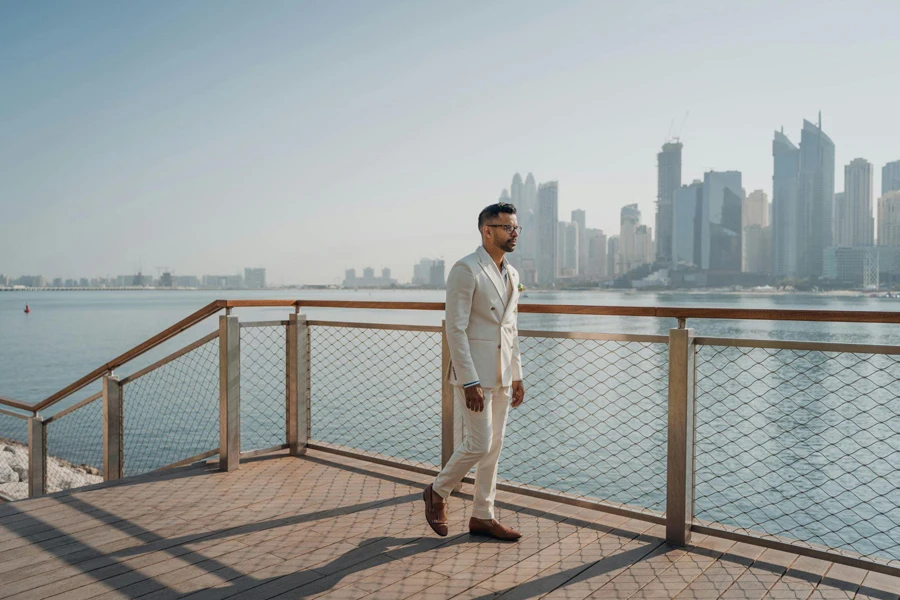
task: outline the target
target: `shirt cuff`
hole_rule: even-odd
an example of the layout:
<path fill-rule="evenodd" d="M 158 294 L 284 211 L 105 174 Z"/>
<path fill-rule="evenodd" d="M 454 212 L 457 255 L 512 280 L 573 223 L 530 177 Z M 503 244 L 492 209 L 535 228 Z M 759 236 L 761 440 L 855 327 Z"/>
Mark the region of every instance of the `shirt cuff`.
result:
<path fill-rule="evenodd" d="M 477 379 L 476 381 L 464 384 L 463 387 L 466 388 L 474 386 L 479 384 L 479 382 Z"/>

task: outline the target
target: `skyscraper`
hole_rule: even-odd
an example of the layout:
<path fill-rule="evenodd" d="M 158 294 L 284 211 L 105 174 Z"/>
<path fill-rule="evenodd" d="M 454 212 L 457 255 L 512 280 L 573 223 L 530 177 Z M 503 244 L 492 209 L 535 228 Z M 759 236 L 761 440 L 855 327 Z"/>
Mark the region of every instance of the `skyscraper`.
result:
<path fill-rule="evenodd" d="M 900 191 L 900 160 L 886 163 L 882 169 L 882 188 L 881 195 L 883 196 L 890 191 Z"/>
<path fill-rule="evenodd" d="M 771 269 L 771 230 L 769 223 L 770 204 L 766 193 L 761 190 L 754 190 L 744 200 L 742 218 L 742 268 L 743 272 L 769 273 Z"/>
<path fill-rule="evenodd" d="M 878 201 L 878 245 L 889 247 L 900 247 L 900 189 L 887 192 L 880 197 Z"/>
<path fill-rule="evenodd" d="M 637 204 L 631 204 L 623 207 L 620 212 L 620 230 L 618 254 L 616 261 L 616 274 L 622 274 L 627 273 L 638 266 L 645 264 L 642 254 L 643 247 L 638 245 L 636 237 L 641 218 L 641 214 Z M 643 235 L 641 241 L 643 244 Z"/>
<path fill-rule="evenodd" d="M 774 132 L 773 148 L 774 169 L 773 176 L 772 245 L 773 274 L 779 277 L 794 277 L 798 274 L 799 228 L 799 177 L 800 155 L 799 149 L 782 132 Z"/>
<path fill-rule="evenodd" d="M 578 275 L 582 277 L 586 275 L 588 248 L 586 237 L 586 214 L 584 210 L 577 209 L 571 212 L 571 221 L 578 225 Z"/>
<path fill-rule="evenodd" d="M 802 278 L 815 278 L 822 275 L 824 249 L 833 245 L 833 211 L 835 164 L 835 146 L 829 137 L 821 130 L 821 114 L 818 126 L 804 119 L 800 145 L 800 163 L 798 203 L 799 215 L 797 241 L 799 242 L 797 275 Z"/>
<path fill-rule="evenodd" d="M 608 237 L 607 248 L 607 276 L 611 277 L 619 275 L 618 269 L 619 239 L 619 235 L 612 235 Z"/>
<path fill-rule="evenodd" d="M 769 224 L 769 202 L 767 194 L 762 190 L 755 190 L 744 199 L 742 220 L 743 226 L 759 225 L 766 228 Z"/>
<path fill-rule="evenodd" d="M 673 193 L 673 210 L 672 243 L 671 255 L 673 268 L 699 267 L 701 261 L 700 256 L 699 223 L 702 216 L 703 186 L 702 182 L 694 180 L 693 184 L 682 186 Z"/>
<path fill-rule="evenodd" d="M 833 243 L 837 246 L 850 246 L 850 226 L 845 192 L 836 192 L 834 196 L 834 238 Z"/>
<path fill-rule="evenodd" d="M 579 271 L 579 241 L 580 235 L 578 223 L 573 222 L 558 222 L 558 275 L 564 277 L 573 277 L 578 275 Z"/>
<path fill-rule="evenodd" d="M 704 174 L 701 217 L 699 223 L 700 259 L 700 267 L 705 270 L 736 273 L 741 271 L 743 190 L 741 173 L 736 171 L 719 172 L 711 171 Z"/>
<path fill-rule="evenodd" d="M 846 239 L 837 241 L 838 245 L 857 246 L 874 246 L 873 185 L 873 165 L 864 159 L 856 158 L 844 167 L 845 179 L 845 196 L 843 204 L 844 215 L 836 211 L 837 226 L 835 227 L 836 233 L 842 228 L 846 234 Z"/>
<path fill-rule="evenodd" d="M 673 194 L 681 185 L 682 155 L 682 144 L 678 142 L 664 144 L 661 151 L 657 156 L 658 178 L 658 187 L 656 221 L 657 243 L 657 260 L 664 263 L 672 261 L 672 235 L 673 217 L 672 212 Z"/>
<path fill-rule="evenodd" d="M 553 181 L 539 185 L 537 192 L 537 210 L 536 214 L 537 226 L 537 271 L 538 283 L 542 285 L 551 285 L 555 282 L 556 276 L 558 236 L 558 182 Z"/>
<path fill-rule="evenodd" d="M 516 209 L 523 207 L 524 185 L 521 177 L 519 173 L 516 173 L 513 178 L 510 190 L 511 202 L 518 208 Z"/>
<path fill-rule="evenodd" d="M 586 229 L 585 237 L 588 248 L 587 253 L 587 263 L 585 267 L 585 275 L 589 280 L 596 281 L 607 275 L 607 238 L 601 229 Z"/>

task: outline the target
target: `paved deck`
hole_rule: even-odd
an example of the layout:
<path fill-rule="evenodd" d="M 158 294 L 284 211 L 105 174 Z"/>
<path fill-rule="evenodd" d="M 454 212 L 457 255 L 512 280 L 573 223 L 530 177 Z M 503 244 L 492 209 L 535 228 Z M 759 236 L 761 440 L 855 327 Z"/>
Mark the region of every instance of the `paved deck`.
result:
<path fill-rule="evenodd" d="M 464 531 L 471 500 L 465 493 L 451 503 L 451 536 L 439 539 L 423 524 L 421 495 L 426 476 L 311 451 L 308 457 L 297 459 L 280 454 L 251 460 L 230 474 L 196 467 L 0 506 L 0 598 L 103 598 L 294 598 L 365 599 L 438 598 L 605 598 L 794 598 L 899 600 L 900 579 L 715 538 L 697 537 L 689 550 L 666 546 L 659 526 L 512 494 L 500 494 L 500 518 L 525 532 L 523 541 L 512 544 L 472 538 Z"/>

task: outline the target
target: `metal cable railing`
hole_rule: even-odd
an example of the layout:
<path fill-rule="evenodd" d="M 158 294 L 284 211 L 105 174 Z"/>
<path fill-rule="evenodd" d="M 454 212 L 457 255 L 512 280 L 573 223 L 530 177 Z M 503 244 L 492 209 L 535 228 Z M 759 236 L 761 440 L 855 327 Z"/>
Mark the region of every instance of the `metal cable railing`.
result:
<path fill-rule="evenodd" d="M 96 393 L 74 409 L 45 422 L 45 433 L 47 444 L 46 492 L 55 492 L 103 482 L 103 405 L 101 395 Z"/>
<path fill-rule="evenodd" d="M 124 450 L 124 472 L 126 476 L 144 473 L 190 458 L 219 447 L 219 346 L 217 338 L 213 337 L 209 341 L 146 373 L 123 380 Z"/>
<path fill-rule="evenodd" d="M 900 355 L 828 351 L 828 344 L 793 344 L 804 348 L 762 348 L 700 344 L 697 356 L 695 518 L 721 524 L 756 534 L 794 540 L 803 544 L 900 564 Z"/>
<path fill-rule="evenodd" d="M 28 423 L 26 419 L 0 412 L 0 452 L 4 453 L 0 457 L 0 499 L 13 500 L 26 498 L 28 494 Z"/>
<path fill-rule="evenodd" d="M 286 408 L 286 328 L 283 322 L 257 324 L 247 323 L 241 324 L 241 450 L 246 451 L 270 448 L 285 444 L 286 434 L 285 412 Z"/>
<path fill-rule="evenodd" d="M 560 332 L 520 332 L 527 396 L 524 408 L 511 412 L 499 474 L 509 489 L 667 524 L 667 540 L 685 544 L 691 528 L 857 566 L 900 572 L 900 360 L 900 347 L 694 338 L 692 330 L 676 329 L 668 337 Z M 302 315 L 283 321 L 239 324 L 235 316 L 220 317 L 220 330 L 121 380 L 104 379 L 105 396 L 95 395 L 44 420 L 0 412 L 0 451 L 16 455 L 15 482 L 0 466 L 0 486 L 16 486 L 20 496 L 73 487 L 54 468 L 104 470 L 109 478 L 137 474 L 223 452 L 222 470 L 238 468 L 240 452 L 290 445 L 293 454 L 306 445 L 421 471 L 435 472 L 451 444 L 441 418 L 449 409 L 441 361 L 447 361 L 440 327 L 309 321 Z M 811 320 L 889 320 L 879 312 L 852 317 L 815 313 Z M 56 402 L 85 387 L 86 377 L 48 399 Z M 180 324 L 127 354 L 134 357 L 180 328 Z M 679 316 L 641 307 L 639 316 Z M 29 467 L 29 432 L 39 451 Z M 438 311 L 433 304 L 405 307 Z M 104 434 L 118 441 L 104 447 Z M 709 317 L 710 310 L 688 316 Z M 552 307 L 556 313 L 573 307 Z"/>
<path fill-rule="evenodd" d="M 511 410 L 498 476 L 509 481 L 586 498 L 593 498 L 663 513 L 665 509 L 668 346 L 665 337 L 556 334 L 546 332 L 523 332 L 520 342 L 526 386 L 526 402 L 521 408 Z M 547 337 L 570 335 L 579 337 Z"/>
<path fill-rule="evenodd" d="M 408 330 L 396 330 L 355 327 L 329 327 L 316 325 L 311 327 L 311 439 L 321 444 L 354 449 L 364 454 L 390 457 L 406 463 L 433 467 L 441 463 L 441 328 L 412 328 Z"/>

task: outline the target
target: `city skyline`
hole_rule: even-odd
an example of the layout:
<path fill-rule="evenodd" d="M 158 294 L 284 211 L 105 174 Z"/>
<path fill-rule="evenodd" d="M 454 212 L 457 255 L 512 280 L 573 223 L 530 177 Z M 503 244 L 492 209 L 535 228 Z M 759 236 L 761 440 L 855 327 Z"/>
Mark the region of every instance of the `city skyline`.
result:
<path fill-rule="evenodd" d="M 179 265 L 182 272 L 235 272 L 243 263 L 267 263 L 272 281 L 328 284 L 363 252 L 376 265 L 388 265 L 408 280 L 416 256 L 442 256 L 450 262 L 478 245 L 474 216 L 498 193 L 497 174 L 526 169 L 560 185 L 558 214 L 585 209 L 587 229 L 617 232 L 620 207 L 635 202 L 653 230 L 659 193 L 655 155 L 674 132 L 691 151 L 683 156 L 683 183 L 708 171 L 741 170 L 745 188 L 772 191 L 771 132 L 823 112 L 823 128 L 837 143 L 835 189 L 843 190 L 843 166 L 860 156 L 875 166 L 873 189 L 880 189 L 882 166 L 899 158 L 900 123 L 890 117 L 900 84 L 883 75 L 900 45 L 893 28 L 900 11 L 896 2 L 864 2 L 851 11 L 810 1 L 730 6 L 705 1 L 637 6 L 579 2 L 405 3 L 351 3 L 353 20 L 344 8 L 310 1 L 273 5 L 259 11 L 237 1 L 127 5 L 101 1 L 77 7 L 61 3 L 46 11 L 29 3 L 4 3 L 0 9 L 0 73 L 10 92 L 0 99 L 0 175 L 5 185 L 0 200 L 0 271 L 23 273 L 127 272 L 144 256 L 156 264 Z M 549 31 L 552 43 L 536 46 L 521 43 L 529 32 Z M 422 227 L 427 205 L 442 207 L 436 228 Z M 867 34 L 849 41 L 843 33 L 852 26 Z M 745 90 L 778 90 L 734 95 L 736 81 Z"/>

